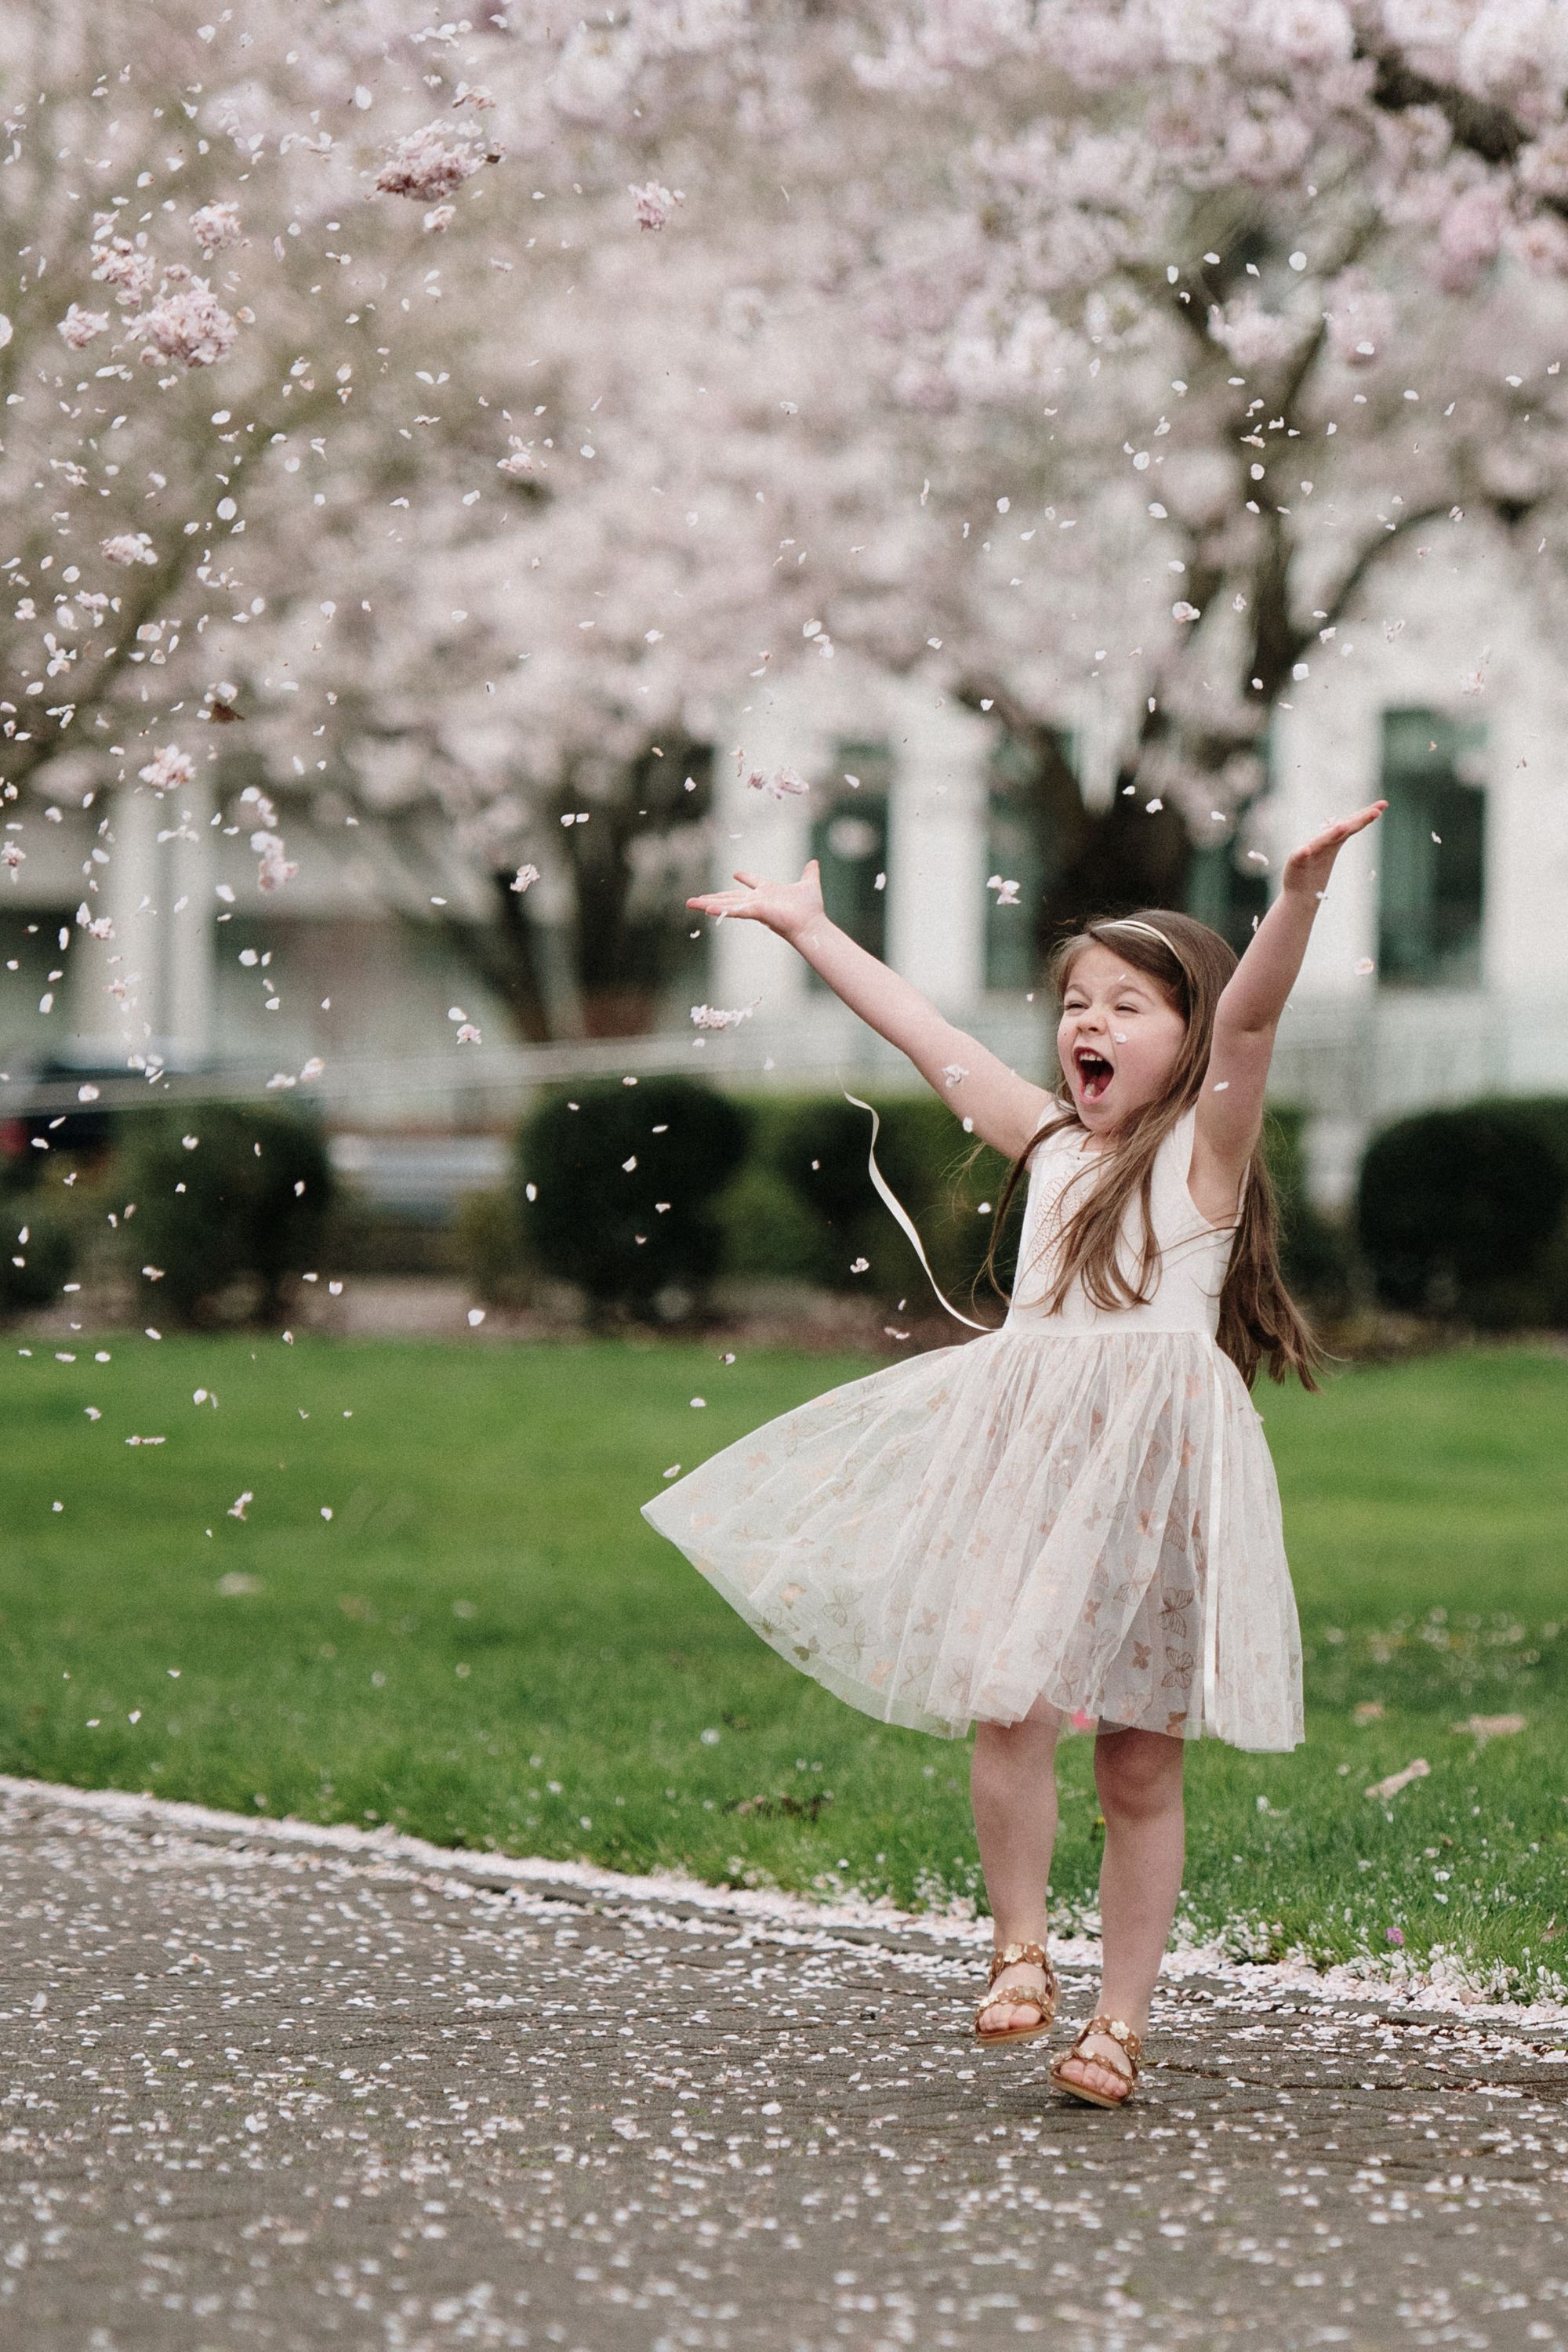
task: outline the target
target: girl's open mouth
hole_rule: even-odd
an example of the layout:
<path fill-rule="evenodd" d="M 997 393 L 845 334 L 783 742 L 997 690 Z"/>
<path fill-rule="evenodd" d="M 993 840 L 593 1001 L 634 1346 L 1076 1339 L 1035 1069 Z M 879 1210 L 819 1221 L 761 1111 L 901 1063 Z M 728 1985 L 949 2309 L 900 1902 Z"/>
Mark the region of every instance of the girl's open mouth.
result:
<path fill-rule="evenodd" d="M 1080 1094 L 1084 1101 L 1092 1103 L 1102 1097 L 1113 1076 L 1113 1066 L 1104 1056 L 1087 1047 L 1078 1047 L 1072 1056 L 1079 1079 Z"/>

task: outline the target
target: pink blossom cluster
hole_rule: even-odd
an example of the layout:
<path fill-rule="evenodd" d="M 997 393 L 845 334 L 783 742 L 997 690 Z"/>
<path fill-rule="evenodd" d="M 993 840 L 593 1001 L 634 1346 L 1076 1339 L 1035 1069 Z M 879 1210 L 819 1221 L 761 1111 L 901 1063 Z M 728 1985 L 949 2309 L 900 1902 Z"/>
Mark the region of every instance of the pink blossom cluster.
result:
<path fill-rule="evenodd" d="M 259 858 L 258 887 L 268 893 L 281 887 L 299 873 L 298 864 L 287 858 L 284 841 L 278 831 L 278 813 L 271 800 L 260 787 L 247 786 L 239 795 L 241 808 L 249 808 L 257 821 L 257 829 L 250 834 L 249 847 Z"/>
<path fill-rule="evenodd" d="M 1568 230 L 1555 210 L 1568 194 L 1568 13 L 1527 0 L 1366 0 L 1354 9 L 1339 0 L 1044 0 L 1032 11 L 1007 0 L 897 0 L 883 11 L 883 48 L 853 60 L 863 84 L 911 97 L 984 73 L 1002 56 L 1035 60 L 1085 105 L 1055 108 L 1009 142 L 984 132 L 974 141 L 974 168 L 1000 199 L 1034 290 L 1071 298 L 1139 260 L 1138 245 L 1166 199 L 1236 185 L 1281 194 L 1353 165 L 1369 196 L 1426 228 L 1422 263 L 1443 291 L 1468 292 L 1505 250 L 1542 275 L 1568 275 Z M 1215 332 L 1242 367 L 1274 363 L 1301 328 L 1257 300 L 1226 308 Z M 1511 111 L 1514 140 L 1465 142 L 1460 109 L 1476 100 Z M 1386 100 L 1384 78 L 1431 83 L 1432 103 Z M 1110 89 L 1121 95 L 1121 123 L 1092 101 Z M 908 388 L 912 404 L 937 405 L 917 373 Z"/>
<path fill-rule="evenodd" d="M 276 890 L 296 877 L 299 871 L 298 863 L 288 859 L 283 840 L 277 834 L 259 828 L 250 835 L 250 849 L 259 856 L 258 887 L 265 891 Z"/>
<path fill-rule="evenodd" d="M 809 782 L 787 765 L 771 771 L 752 768 L 745 772 L 742 778 L 744 786 L 777 802 L 791 796 L 805 796 L 811 790 Z"/>
<path fill-rule="evenodd" d="M 106 561 L 119 566 L 127 567 L 138 564 L 156 565 L 158 558 L 151 539 L 144 531 L 116 534 L 101 541 L 100 551 Z"/>
<path fill-rule="evenodd" d="M 377 193 L 403 195 L 424 203 L 435 203 L 453 194 L 490 158 L 472 139 L 451 140 L 445 125 L 433 121 L 399 139 L 378 170 L 374 184 Z"/>
<path fill-rule="evenodd" d="M 1224 306 L 1213 306 L 1208 316 L 1211 338 L 1227 351 L 1238 369 L 1245 373 L 1277 365 L 1292 349 L 1305 340 L 1303 326 L 1278 312 L 1266 310 L 1255 296 L 1247 296 Z M 1310 321 L 1307 321 L 1304 332 L 1310 333 Z"/>
<path fill-rule="evenodd" d="M 237 332 L 237 323 L 201 278 L 192 278 L 189 285 L 161 295 L 149 309 L 128 322 L 126 339 L 148 343 L 142 359 L 152 364 L 175 360 L 188 369 L 216 364 L 232 350 Z M 172 268 L 165 278 L 174 278 L 175 272 Z"/>
<path fill-rule="evenodd" d="M 684 192 L 669 190 L 654 181 L 641 186 L 629 184 L 628 190 L 634 200 L 636 219 L 640 228 L 659 230 L 667 226 L 675 205 L 684 201 Z"/>
<path fill-rule="evenodd" d="M 190 215 L 188 225 L 206 259 L 239 242 L 242 233 L 237 203 L 226 200 L 206 204 Z"/>
<path fill-rule="evenodd" d="M 90 274 L 95 281 L 111 284 L 116 289 L 116 299 L 121 308 L 133 309 L 146 299 L 158 279 L 158 267 L 151 252 L 113 233 L 116 215 L 100 213 L 94 218 L 93 239 L 100 254 Z"/>
<path fill-rule="evenodd" d="M 73 301 L 69 306 L 64 318 L 58 322 L 58 331 L 70 349 L 80 350 L 110 327 L 109 313 L 86 310 Z"/>
<path fill-rule="evenodd" d="M 110 211 L 94 215 L 92 232 L 93 280 L 114 286 L 117 305 L 135 312 L 125 329 L 127 340 L 148 344 L 142 357 L 152 365 L 174 361 L 188 368 L 211 365 L 226 357 L 236 341 L 237 324 L 203 280 L 179 261 L 161 266 L 141 230 L 134 241 L 116 233 L 118 215 Z M 239 236 L 237 207 L 230 201 L 197 208 L 189 223 L 209 257 Z M 110 326 L 109 315 L 87 310 L 72 301 L 58 330 L 70 349 L 80 349 Z"/>
<path fill-rule="evenodd" d="M 152 760 L 138 771 L 139 779 L 159 792 L 188 784 L 195 774 L 195 764 L 191 757 L 174 744 L 168 744 L 156 752 Z"/>

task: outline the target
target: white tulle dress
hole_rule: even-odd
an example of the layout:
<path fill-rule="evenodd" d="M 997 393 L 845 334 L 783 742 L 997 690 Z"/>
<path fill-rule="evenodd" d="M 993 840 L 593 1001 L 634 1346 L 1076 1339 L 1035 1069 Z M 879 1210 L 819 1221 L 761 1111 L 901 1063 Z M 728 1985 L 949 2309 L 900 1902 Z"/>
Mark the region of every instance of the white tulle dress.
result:
<path fill-rule="evenodd" d="M 1209 1733 L 1245 1749 L 1289 1749 L 1302 1736 L 1300 1636 L 1272 1462 L 1245 1381 L 1214 1340 L 1233 1230 L 1208 1224 L 1187 1192 L 1195 1113 L 1187 1111 L 1158 1150 L 1151 1202 L 1161 1267 L 1148 1303 L 1108 1312 L 1073 1286 L 1058 1313 L 1045 1311 L 1055 1234 L 1093 1166 L 1076 1125 L 1042 1139 L 1032 1157 L 1014 1300 L 1001 1328 L 970 1343 L 924 1354 L 832 1390 L 725 1449 L 642 1507 L 645 1515 L 782 1656 L 879 1720 L 957 1738 L 975 1720 L 1017 1721 L 1040 1696 L 1063 1710 L 1189 1738 Z M 1124 1232 L 1125 1262 L 1135 1266 L 1136 1208 Z"/>

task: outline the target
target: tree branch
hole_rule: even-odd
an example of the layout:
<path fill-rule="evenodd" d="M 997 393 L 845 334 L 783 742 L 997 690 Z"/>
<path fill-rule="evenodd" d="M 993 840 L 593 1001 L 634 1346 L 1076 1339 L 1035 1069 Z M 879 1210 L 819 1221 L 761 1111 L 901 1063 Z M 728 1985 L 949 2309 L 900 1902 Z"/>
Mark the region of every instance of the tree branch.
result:
<path fill-rule="evenodd" d="M 1329 594 L 1326 625 L 1337 625 L 1360 586 L 1392 548 L 1402 543 L 1412 529 L 1445 515 L 1449 510 L 1443 502 L 1435 502 L 1403 514 L 1392 528 L 1385 527 L 1365 543 L 1353 559 L 1336 588 Z"/>
<path fill-rule="evenodd" d="M 1357 57 L 1373 61 L 1377 70 L 1372 92 L 1373 103 L 1394 114 L 1419 107 L 1430 107 L 1443 114 L 1458 144 L 1491 164 L 1512 163 L 1530 136 L 1510 108 L 1500 103 L 1486 100 L 1433 80 L 1414 71 L 1402 58 L 1358 46 Z"/>

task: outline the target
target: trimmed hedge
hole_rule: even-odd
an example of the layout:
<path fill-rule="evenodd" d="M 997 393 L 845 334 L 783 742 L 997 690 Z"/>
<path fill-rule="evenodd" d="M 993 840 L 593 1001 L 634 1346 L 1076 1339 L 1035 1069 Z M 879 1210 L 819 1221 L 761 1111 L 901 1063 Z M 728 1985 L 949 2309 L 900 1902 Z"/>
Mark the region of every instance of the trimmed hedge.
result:
<path fill-rule="evenodd" d="M 1354 1238 L 1346 1221 L 1326 1215 L 1310 1202 L 1306 1190 L 1306 1166 L 1302 1140 L 1306 1115 L 1295 1106 L 1269 1107 L 1266 1112 L 1263 1139 L 1265 1157 L 1279 1204 L 1279 1262 L 1287 1286 L 1299 1299 L 1319 1312 L 1336 1316 L 1348 1310 L 1356 1292 L 1358 1265 Z"/>
<path fill-rule="evenodd" d="M 837 1097 L 810 1097 L 760 1104 L 757 1159 L 768 1162 L 813 1215 L 816 1238 L 812 1253 L 786 1270 L 846 1289 L 862 1282 L 880 1297 L 930 1296 L 913 1251 L 871 1187 L 867 1169 L 870 1118 Z M 934 1095 L 881 1103 L 878 1165 L 918 1225 L 939 1283 L 962 1306 L 982 1268 L 993 1223 L 988 1205 L 998 1200 L 1009 1164 L 1000 1152 L 975 1143 Z M 1307 1197 L 1301 1140 L 1303 1113 L 1289 1108 L 1268 1110 L 1263 1143 L 1281 1209 L 1281 1258 L 1287 1280 L 1300 1296 L 1328 1311 L 1342 1312 L 1352 1294 L 1355 1274 L 1354 1246 L 1346 1228 L 1313 1207 Z M 997 1255 L 997 1272 L 1005 1286 L 1013 1280 L 1025 1192 L 1020 1184 Z M 855 1256 L 870 1260 L 863 1277 L 846 1271 Z"/>
<path fill-rule="evenodd" d="M 556 1090 L 526 1122 L 519 1165 L 539 1199 L 519 1206 L 530 1265 L 579 1284 L 597 1301 L 647 1314 L 661 1289 L 696 1298 L 713 1276 L 794 1280 L 919 1306 L 931 1296 L 913 1251 L 874 1191 L 867 1167 L 870 1118 L 837 1094 L 724 1097 L 694 1081 L 673 1078 Z M 1331 1316 L 1349 1309 L 1363 1281 L 1357 1238 L 1376 1295 L 1388 1306 L 1496 1329 L 1568 1323 L 1568 1098 L 1545 1097 L 1479 1102 L 1399 1121 L 1375 1139 L 1363 1161 L 1353 1223 L 1326 1216 L 1307 1199 L 1300 1110 L 1270 1107 L 1264 1145 L 1281 1205 L 1281 1261 L 1288 1282 L 1308 1306 Z M 920 1230 L 938 1281 L 958 1307 L 989 1294 L 975 1290 L 1007 1162 L 973 1140 L 934 1095 L 881 1100 L 878 1164 Z M 1005 1284 L 1012 1279 L 1019 1222 L 1016 1213 L 997 1258 Z"/>
<path fill-rule="evenodd" d="M 871 1120 L 839 1094 L 719 1096 L 697 1082 L 676 1078 L 554 1090 L 527 1118 L 519 1139 L 519 1183 L 534 1182 L 536 1201 L 519 1195 L 523 1255 L 533 1270 L 577 1282 L 597 1301 L 643 1313 L 663 1286 L 697 1294 L 716 1273 L 740 1280 L 783 1279 L 918 1305 L 935 1305 L 912 1248 L 873 1189 L 868 1169 Z M 934 1095 L 881 1100 L 877 1163 L 919 1228 L 938 1282 L 956 1305 L 996 1303 L 984 1284 L 976 1290 L 1008 1161 L 964 1133 L 960 1121 Z M 1265 1142 L 1282 1202 L 1286 1276 L 1303 1297 L 1337 1311 L 1352 1295 L 1354 1254 L 1348 1234 L 1307 1202 L 1300 1143 L 1300 1114 L 1270 1111 Z M 670 1101 L 687 1106 L 681 1156 L 650 1157 L 650 1130 Z M 1004 1285 L 1013 1280 L 1024 1193 L 1020 1185 L 996 1260 Z M 702 1234 L 693 1254 L 678 1204 Z M 733 1173 L 715 1184 L 725 1151 Z M 725 1117 L 740 1120 L 740 1148 Z"/>
<path fill-rule="evenodd" d="M 883 1299 L 930 1300 L 929 1286 L 910 1244 L 873 1189 L 868 1168 L 872 1120 L 840 1096 L 776 1097 L 757 1104 L 756 1161 L 780 1182 L 809 1221 L 811 1253 L 797 1273 L 837 1289 L 866 1288 Z M 956 1305 L 964 1305 L 982 1269 L 991 1231 L 990 1207 L 999 1196 L 1009 1165 L 1002 1155 L 964 1134 L 961 1123 L 942 1102 L 929 1097 L 898 1097 L 877 1104 L 881 1126 L 876 1148 L 879 1167 L 921 1234 L 936 1278 Z M 1012 1256 L 998 1250 L 999 1270 L 1010 1279 Z M 851 1270 L 861 1258 L 868 1262 L 863 1274 Z M 1016 1217 L 1008 1244 L 1016 1249 Z"/>
<path fill-rule="evenodd" d="M 1499 1330 L 1555 1323 L 1568 1315 L 1568 1100 L 1541 1097 L 1484 1099 L 1399 1120 L 1375 1138 L 1363 1160 L 1358 1192 L 1356 1226 L 1379 1297 L 1395 1307 Z"/>
<path fill-rule="evenodd" d="M 629 1087 L 612 1079 L 550 1089 L 528 1115 L 520 1132 L 516 1183 L 518 1209 L 529 1257 L 542 1271 L 580 1286 L 597 1315 L 616 1308 L 646 1318 L 673 1319 L 695 1304 L 721 1265 L 723 1235 L 713 1203 L 745 1158 L 752 1123 L 749 1110 L 731 1098 L 680 1076 L 652 1076 Z"/>
<path fill-rule="evenodd" d="M 458 1204 L 450 1238 L 453 1259 L 468 1281 L 476 1297 L 488 1307 L 521 1308 L 532 1304 L 532 1286 L 527 1265 L 516 1201 L 510 1190 L 481 1190 L 466 1194 Z"/>
<path fill-rule="evenodd" d="M 0 1315 L 17 1314 L 58 1301 L 65 1283 L 72 1276 L 78 1258 L 76 1237 L 69 1226 L 41 1205 L 37 1191 L 0 1192 Z"/>
<path fill-rule="evenodd" d="M 232 1293 L 247 1287 L 245 1312 L 261 1323 L 281 1319 L 289 1278 L 314 1266 L 334 1183 L 331 1165 L 318 1130 L 297 1117 L 264 1107 L 212 1103 L 140 1116 L 127 1148 L 123 1181 L 136 1213 L 125 1234 L 142 1276 L 145 1309 L 161 1308 L 163 1318 L 192 1325 L 209 1324 L 233 1310 Z"/>
<path fill-rule="evenodd" d="M 716 1202 L 715 1213 L 722 1236 L 721 1273 L 737 1280 L 786 1280 L 828 1287 L 837 1286 L 842 1255 L 830 1230 L 773 1167 L 751 1158 Z"/>

